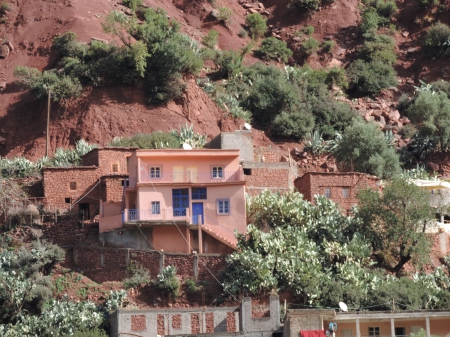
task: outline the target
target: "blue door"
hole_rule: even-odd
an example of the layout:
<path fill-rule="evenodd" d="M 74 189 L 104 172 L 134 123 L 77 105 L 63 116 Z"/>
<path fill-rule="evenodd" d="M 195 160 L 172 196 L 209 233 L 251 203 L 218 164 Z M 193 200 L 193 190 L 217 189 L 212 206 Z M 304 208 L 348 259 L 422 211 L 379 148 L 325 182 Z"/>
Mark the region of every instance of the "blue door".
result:
<path fill-rule="evenodd" d="M 173 216 L 176 217 L 186 216 L 186 208 L 189 208 L 189 189 L 173 189 L 172 191 L 173 207 Z"/>
<path fill-rule="evenodd" d="M 199 216 L 201 216 L 201 224 L 205 223 L 204 222 L 203 205 L 203 203 L 192 203 L 192 218 L 193 216 L 192 222 L 193 224 L 198 225 L 199 223 Z"/>

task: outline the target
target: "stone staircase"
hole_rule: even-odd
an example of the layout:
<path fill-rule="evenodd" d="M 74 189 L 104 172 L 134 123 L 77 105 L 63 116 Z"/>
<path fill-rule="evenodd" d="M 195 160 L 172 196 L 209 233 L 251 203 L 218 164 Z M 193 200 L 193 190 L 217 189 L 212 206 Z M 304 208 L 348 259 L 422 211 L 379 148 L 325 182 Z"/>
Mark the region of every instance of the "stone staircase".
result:
<path fill-rule="evenodd" d="M 92 245 L 98 245 L 99 239 L 99 226 L 98 222 L 94 223 L 88 223 L 86 222 L 88 221 L 84 222 L 84 236 L 83 241 L 85 244 Z"/>

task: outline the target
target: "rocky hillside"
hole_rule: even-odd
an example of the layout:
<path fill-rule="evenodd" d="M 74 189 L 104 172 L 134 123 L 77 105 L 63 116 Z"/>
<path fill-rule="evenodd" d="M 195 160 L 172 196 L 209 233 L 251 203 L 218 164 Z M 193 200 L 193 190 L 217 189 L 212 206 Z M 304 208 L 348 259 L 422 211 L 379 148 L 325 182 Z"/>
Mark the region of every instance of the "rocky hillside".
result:
<path fill-rule="evenodd" d="M 101 24 L 113 9 L 130 15 L 131 11 L 118 0 L 66 0 L 62 1 L 42 0 L 5 0 L 0 28 L 2 39 L 0 54 L 0 156 L 11 156 L 23 154 L 30 158 L 43 156 L 45 145 L 45 122 L 47 106 L 45 101 L 39 100 L 19 85 L 13 74 L 15 66 L 35 67 L 41 70 L 54 68 L 56 64 L 56 53 L 51 48 L 53 38 L 69 31 L 76 32 L 79 41 L 90 43 L 91 39 L 99 39 L 113 42 L 111 36 L 103 32 Z M 162 7 L 169 17 L 181 23 L 181 30 L 199 42 L 208 30 L 214 29 L 219 32 L 218 48 L 238 50 L 250 42 L 250 37 L 240 37 L 248 14 L 258 12 L 267 18 L 269 30 L 266 35 L 286 41 L 294 53 L 289 64 L 308 64 L 315 69 L 331 66 L 347 66 L 356 56 L 356 49 L 362 42 L 359 26 L 361 22 L 361 2 L 356 0 L 338 0 L 324 4 L 314 13 L 288 7 L 290 0 L 218 0 L 214 1 L 200 0 L 144 0 L 145 7 Z M 139 132 L 166 131 L 187 123 L 194 123 L 195 131 L 214 136 L 222 129 L 231 130 L 238 127 L 242 122 L 232 120 L 197 84 L 194 77 L 186 79 L 188 86 L 182 98 L 159 105 L 149 105 L 141 89 L 120 84 L 99 88 L 84 88 L 82 95 L 63 104 L 52 104 L 50 135 L 52 149 L 72 145 L 80 138 L 104 145 L 116 136 L 126 136 Z M 394 65 L 398 75 L 398 87 L 383 91 L 375 101 L 363 99 L 351 102 L 367 120 L 373 119 L 382 124 L 390 121 L 400 126 L 409 122 L 396 112 L 397 101 L 402 92 L 412 93 L 419 79 L 429 82 L 438 79 L 450 79 L 450 70 L 445 59 L 426 59 L 421 47 L 426 29 L 436 21 L 449 22 L 448 3 L 424 9 L 417 0 L 408 0 L 397 3 L 398 9 L 393 19 L 396 30 L 393 34 L 398 62 Z M 331 53 L 318 52 L 306 57 L 301 51 L 301 42 L 305 40 L 298 32 L 308 26 L 314 27 L 312 37 L 321 42 L 331 39 L 336 46 Z M 212 18 L 211 13 L 216 7 L 228 7 L 232 12 L 232 18 L 225 25 Z M 252 64 L 259 60 L 253 54 L 246 54 L 245 64 Z M 212 63 L 206 62 L 205 67 L 214 67 Z"/>

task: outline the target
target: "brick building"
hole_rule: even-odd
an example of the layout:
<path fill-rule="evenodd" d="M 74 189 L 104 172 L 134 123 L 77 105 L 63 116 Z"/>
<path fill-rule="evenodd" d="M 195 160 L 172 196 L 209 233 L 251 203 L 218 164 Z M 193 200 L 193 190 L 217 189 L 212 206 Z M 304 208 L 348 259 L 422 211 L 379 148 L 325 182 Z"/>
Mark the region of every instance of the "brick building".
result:
<path fill-rule="evenodd" d="M 302 193 L 305 199 L 313 203 L 315 195 L 324 195 L 339 205 L 343 210 L 348 212 L 353 205 L 357 204 L 357 200 L 356 195 L 359 189 L 362 189 L 367 187 L 376 188 L 379 186 L 379 180 L 377 177 L 362 173 L 352 172 L 309 172 L 294 180 L 294 184 L 297 190 Z"/>
<path fill-rule="evenodd" d="M 82 157 L 82 162 L 81 166 L 68 167 L 51 167 L 43 169 L 43 186 L 45 201 L 45 206 L 51 209 L 68 210 L 66 209 L 75 208 L 82 212 L 84 219 L 92 219 L 95 215 L 99 213 L 100 205 L 100 200 L 107 201 L 122 201 L 123 187 L 128 176 L 127 158 L 131 156 L 135 149 L 127 148 L 98 148 L 91 151 Z"/>

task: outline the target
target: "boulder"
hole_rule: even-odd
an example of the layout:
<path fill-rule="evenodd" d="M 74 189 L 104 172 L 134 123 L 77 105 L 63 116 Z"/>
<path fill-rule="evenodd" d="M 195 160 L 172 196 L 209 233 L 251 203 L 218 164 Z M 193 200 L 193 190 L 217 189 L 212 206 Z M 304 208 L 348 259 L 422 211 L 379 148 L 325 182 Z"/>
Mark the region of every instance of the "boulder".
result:
<path fill-rule="evenodd" d="M 7 82 L 3 81 L 1 82 L 0 83 L 0 92 L 4 90 L 6 87 L 6 83 Z"/>
<path fill-rule="evenodd" d="M 389 119 L 394 122 L 398 122 L 400 118 L 400 112 L 399 114 L 398 110 L 396 110 L 392 111 L 389 115 Z"/>
<path fill-rule="evenodd" d="M 340 67 L 342 66 L 342 62 L 334 58 L 329 62 L 328 66 L 331 67 Z"/>
<path fill-rule="evenodd" d="M 367 112 L 364 116 L 364 119 L 368 122 L 373 120 L 374 119 L 371 115 L 369 111 L 368 114 Z"/>
<path fill-rule="evenodd" d="M 14 51 L 14 47 L 12 43 L 9 41 L 5 41 L 3 44 L 7 46 L 9 46 L 7 47 L 11 50 L 9 51 Z"/>
<path fill-rule="evenodd" d="M 373 110 L 371 115 L 377 118 L 383 117 L 382 116 L 382 110 Z"/>
<path fill-rule="evenodd" d="M 6 45 L 1 45 L 0 48 L 0 58 L 6 58 L 9 54 L 10 50 L 8 46 Z"/>
<path fill-rule="evenodd" d="M 382 127 L 383 129 L 386 124 L 385 118 L 383 116 L 379 116 L 379 120 L 378 122 Z"/>

